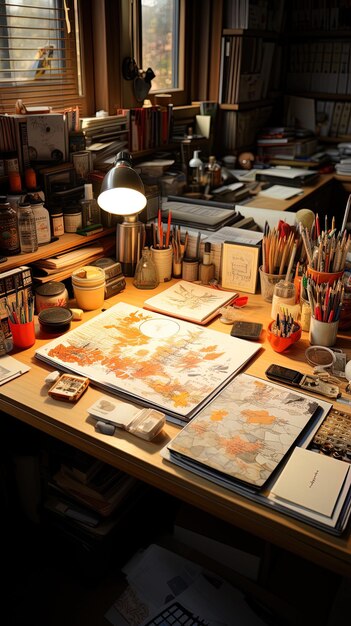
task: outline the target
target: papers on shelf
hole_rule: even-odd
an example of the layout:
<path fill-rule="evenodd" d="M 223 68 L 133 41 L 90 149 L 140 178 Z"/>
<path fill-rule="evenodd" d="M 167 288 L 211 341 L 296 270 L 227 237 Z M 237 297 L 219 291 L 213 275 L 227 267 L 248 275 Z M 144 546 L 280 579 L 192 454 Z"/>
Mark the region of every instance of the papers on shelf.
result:
<path fill-rule="evenodd" d="M 258 196 L 264 196 L 281 200 L 286 200 L 296 196 L 304 193 L 303 189 L 281 185 L 274 185 L 269 188 L 265 190 L 259 192 Z"/>
<path fill-rule="evenodd" d="M 156 409 L 166 414 L 166 418 L 181 424 L 188 421 L 262 348 L 260 344 L 227 336 L 221 332 L 145 310 L 119 301 L 119 303 L 62 336 L 56 338 L 37 349 L 34 356 L 58 369 L 87 376 L 92 383 L 118 395 L 123 399 Z"/>
<path fill-rule="evenodd" d="M 115 626 L 130 624 L 148 624 L 153 616 L 169 605 L 169 600 L 176 601 L 196 615 L 205 617 L 201 623 L 231 626 L 233 622 L 233 615 L 240 626 L 264 626 L 264 622 L 250 607 L 243 593 L 213 572 L 204 569 L 195 562 L 156 544 L 152 544 L 144 550 L 137 552 L 122 570 L 126 577 L 128 585 L 105 614 L 106 619 Z M 154 623 L 165 624 L 159 617 Z M 184 624 L 191 623 L 184 619 Z M 200 623 L 198 617 L 196 624 Z"/>
<path fill-rule="evenodd" d="M 5 355 L 0 357 L 0 386 L 21 375 L 25 373 L 30 370 L 30 367 L 24 364 L 12 357 L 7 355 Z"/>

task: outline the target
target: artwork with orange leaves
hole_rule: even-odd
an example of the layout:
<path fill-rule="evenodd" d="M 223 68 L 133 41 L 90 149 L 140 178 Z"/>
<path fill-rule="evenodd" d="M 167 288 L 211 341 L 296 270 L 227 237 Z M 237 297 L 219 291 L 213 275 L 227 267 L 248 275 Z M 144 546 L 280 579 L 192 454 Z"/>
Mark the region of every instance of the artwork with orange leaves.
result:
<path fill-rule="evenodd" d="M 120 302 L 83 324 L 37 349 L 35 355 L 56 368 L 70 371 L 88 377 L 91 383 L 99 386 L 128 400 L 159 409 L 174 420 L 187 421 L 211 399 L 260 348 L 260 344 L 238 339 L 221 332 L 201 327 L 195 324 L 139 308 L 125 303 Z"/>
<path fill-rule="evenodd" d="M 300 438 L 310 421 L 320 416 L 319 405 L 314 398 L 246 374 L 238 374 L 191 422 L 184 427 L 168 445 L 171 460 L 180 457 L 189 461 L 191 465 L 214 471 L 218 477 L 226 477 L 230 481 L 239 481 L 255 489 L 262 488 L 292 447 Z"/>

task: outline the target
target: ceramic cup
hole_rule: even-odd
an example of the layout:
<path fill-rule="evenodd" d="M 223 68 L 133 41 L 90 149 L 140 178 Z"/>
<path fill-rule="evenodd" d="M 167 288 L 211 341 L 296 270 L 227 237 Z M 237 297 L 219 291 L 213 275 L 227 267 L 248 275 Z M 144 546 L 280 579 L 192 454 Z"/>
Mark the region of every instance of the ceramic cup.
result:
<path fill-rule="evenodd" d="M 309 335 L 309 340 L 311 345 L 317 345 L 329 347 L 334 346 L 336 341 L 339 321 L 331 322 L 325 322 L 318 320 L 311 316 L 310 322 Z"/>
<path fill-rule="evenodd" d="M 158 249 L 158 248 L 151 247 L 152 254 L 152 258 L 155 264 L 157 272 L 159 282 L 166 282 L 171 280 L 172 274 L 173 255 L 173 251 L 171 247 Z"/>

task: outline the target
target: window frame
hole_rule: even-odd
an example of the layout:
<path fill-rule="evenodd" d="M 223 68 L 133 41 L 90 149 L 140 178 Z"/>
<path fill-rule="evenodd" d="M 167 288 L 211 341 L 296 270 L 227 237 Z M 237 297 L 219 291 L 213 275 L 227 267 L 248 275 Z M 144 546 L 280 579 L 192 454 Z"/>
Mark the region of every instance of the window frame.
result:
<path fill-rule="evenodd" d="M 64 33 L 67 43 L 68 60 L 66 77 L 68 81 L 56 77 L 52 81 L 43 79 L 39 81 L 31 80 L 20 82 L 13 81 L 7 83 L 0 81 L 0 114 L 8 113 L 14 114 L 17 100 L 21 98 L 26 106 L 38 106 L 42 105 L 51 106 L 56 109 L 78 105 L 82 115 L 87 114 L 88 106 L 91 101 L 90 92 L 90 87 L 86 85 L 84 70 L 90 60 L 85 58 L 85 51 L 90 49 L 83 45 L 83 23 L 87 25 L 86 12 L 90 1 L 78 0 L 65 0 L 69 10 L 69 15 L 73 36 L 68 36 L 65 29 Z M 75 3 L 77 7 L 80 36 L 78 41 L 76 34 Z M 82 60 L 80 78 L 77 68 L 78 59 Z M 80 81 L 82 93 L 79 93 L 79 81 Z M 76 55 L 76 48 L 79 44 L 79 49 Z"/>

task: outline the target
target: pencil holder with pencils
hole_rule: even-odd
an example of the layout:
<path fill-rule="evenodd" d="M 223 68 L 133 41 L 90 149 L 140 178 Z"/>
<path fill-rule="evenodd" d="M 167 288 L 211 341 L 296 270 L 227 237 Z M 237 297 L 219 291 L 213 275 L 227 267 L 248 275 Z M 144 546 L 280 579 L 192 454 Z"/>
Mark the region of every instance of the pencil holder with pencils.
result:
<path fill-rule="evenodd" d="M 21 323 L 14 323 L 9 320 L 9 325 L 12 336 L 13 343 L 14 347 L 25 349 L 30 347 L 34 345 L 36 338 L 35 333 L 35 329 L 34 320 L 29 321 Z"/>
<path fill-rule="evenodd" d="M 337 337 L 340 314 L 342 308 L 344 296 L 344 288 L 342 279 L 338 279 L 331 284 L 327 283 L 317 283 L 311 278 L 307 278 L 307 290 L 308 298 L 311 308 L 311 316 L 309 332 L 309 340 L 312 345 L 319 345 L 329 347 L 335 344 Z"/>
<path fill-rule="evenodd" d="M 299 323 L 290 319 L 279 319 L 279 315 L 276 320 L 272 320 L 268 326 L 267 333 L 267 338 L 274 351 L 279 353 L 286 350 L 301 338 L 302 330 Z"/>

